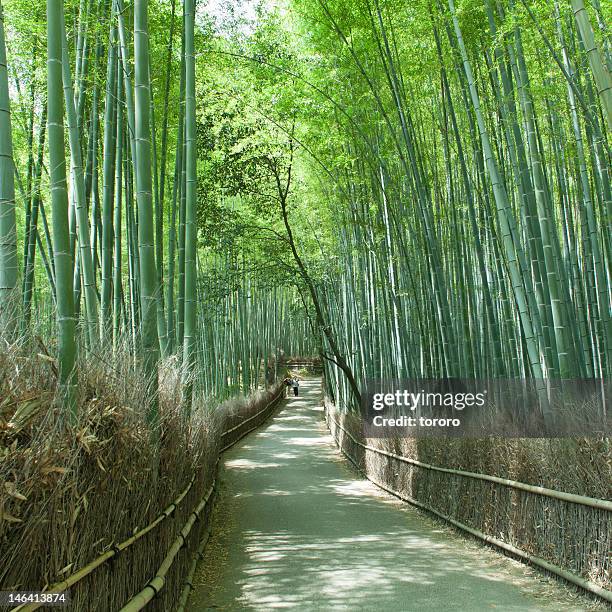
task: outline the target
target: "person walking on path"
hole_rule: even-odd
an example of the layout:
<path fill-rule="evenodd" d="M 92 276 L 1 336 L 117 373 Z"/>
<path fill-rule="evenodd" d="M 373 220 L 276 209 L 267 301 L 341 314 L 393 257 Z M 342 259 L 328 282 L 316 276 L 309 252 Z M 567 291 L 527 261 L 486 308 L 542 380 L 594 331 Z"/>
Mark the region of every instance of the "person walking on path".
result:
<path fill-rule="evenodd" d="M 297 378 L 293 378 L 292 381 L 292 385 L 294 393 L 294 396 L 298 397 L 299 387 L 299 382 Z"/>
<path fill-rule="evenodd" d="M 284 382 L 286 388 L 286 392 L 285 397 L 289 397 L 290 393 L 290 388 L 292 387 L 293 383 L 293 379 L 289 377 L 286 377 L 283 382 Z"/>

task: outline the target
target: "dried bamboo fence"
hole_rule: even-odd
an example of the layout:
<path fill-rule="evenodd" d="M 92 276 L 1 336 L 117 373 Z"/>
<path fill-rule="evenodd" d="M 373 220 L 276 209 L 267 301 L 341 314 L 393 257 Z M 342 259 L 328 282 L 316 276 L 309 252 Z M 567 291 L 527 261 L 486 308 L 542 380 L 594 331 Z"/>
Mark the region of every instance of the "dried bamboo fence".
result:
<path fill-rule="evenodd" d="M 523 561 L 538 567 L 608 602 L 612 602 L 610 586 L 610 556 L 612 532 L 612 501 L 567 493 L 485 474 L 436 466 L 390 452 L 382 447 L 387 440 L 377 440 L 381 447 L 375 446 L 362 438 L 358 422 L 337 411 L 333 405 L 326 403 L 325 414 L 328 427 L 340 450 L 374 484 L 402 500 L 447 522 L 459 529 Z"/>
<path fill-rule="evenodd" d="M 177 534 L 156 573 L 142 589 L 132 597 L 122 609 L 126 611 L 142 610 L 150 601 L 157 597 L 168 582 L 168 577 L 182 549 L 188 548 L 189 541 L 195 539 L 197 546 L 196 554 L 190 564 L 187 580 L 183 583 L 178 606 L 184 606 L 191 586 L 191 581 L 198 557 L 202 552 L 205 539 L 200 543 L 196 537 L 205 533 L 214 495 L 217 468 L 221 454 L 263 423 L 268 418 L 284 395 L 284 385 L 280 382 L 271 391 L 263 408 L 251 416 L 235 424 L 236 418 L 227 414 L 227 419 L 232 426 L 221 433 L 220 449 L 214 467 L 214 476 L 211 484 L 194 509 L 190 512 L 184 525 Z M 56 593 L 65 592 L 101 567 L 113 561 L 125 551 L 136 544 L 145 536 L 154 531 L 174 517 L 193 487 L 197 479 L 195 473 L 187 486 L 173 502 L 153 521 L 145 527 L 137 531 L 129 538 L 99 556 L 61 582 L 56 583 L 44 590 L 48 593 Z M 32 603 L 18 606 L 11 612 L 30 612 L 41 607 L 41 604 Z"/>

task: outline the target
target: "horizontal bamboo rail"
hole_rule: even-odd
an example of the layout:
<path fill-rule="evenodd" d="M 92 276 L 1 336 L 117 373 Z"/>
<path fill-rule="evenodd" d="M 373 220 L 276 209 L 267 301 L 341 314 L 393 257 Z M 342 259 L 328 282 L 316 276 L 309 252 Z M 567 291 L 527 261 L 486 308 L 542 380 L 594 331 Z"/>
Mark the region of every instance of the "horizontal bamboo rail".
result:
<path fill-rule="evenodd" d="M 230 434 L 244 426 L 247 423 L 255 419 L 268 410 L 270 406 L 280 399 L 285 389 L 283 385 L 281 385 L 277 393 L 266 405 L 263 409 L 250 417 L 240 422 L 240 423 L 226 431 L 221 434 L 222 438 Z M 221 449 L 221 453 L 222 452 L 237 442 L 242 436 Z M 245 433 L 248 433 L 257 427 L 257 425 L 249 430 Z"/>
<path fill-rule="evenodd" d="M 129 538 L 102 554 L 85 566 L 61 582 L 55 583 L 45 590 L 46 593 L 60 593 L 73 586 L 90 574 L 96 569 L 110 560 L 128 548 L 158 526 L 162 522 L 167 518 L 172 515 L 191 489 L 195 481 L 195 474 L 187 486 L 173 502 L 152 522 Z M 284 386 L 280 385 L 279 390 L 263 409 L 234 427 L 222 433 L 222 438 L 260 416 L 279 400 L 284 390 Z M 14 608 L 9 612 L 31 612 L 40 608 L 44 604 L 34 603 L 27 603 Z M 223 452 L 235 444 L 246 435 L 255 429 L 259 425 L 256 425 L 222 448 L 219 452 Z M 214 480 L 210 490 L 215 486 Z"/>
<path fill-rule="evenodd" d="M 150 580 L 148 584 L 121 609 L 121 612 L 134 612 L 140 610 L 145 607 L 147 603 L 153 599 L 165 585 L 166 576 L 181 548 L 186 545 L 187 539 L 193 526 L 208 502 L 214 489 L 214 483 L 208 490 L 198 505 L 195 511 L 192 512 L 187 522 L 171 546 L 158 571 L 154 578 Z"/>
<path fill-rule="evenodd" d="M 90 574 L 96 569 L 132 545 L 158 526 L 162 522 L 167 518 L 171 516 L 190 490 L 195 482 L 195 475 L 188 485 L 174 501 L 153 521 L 147 526 L 137 532 L 132 536 L 101 555 L 63 581 L 54 584 L 45 591 L 47 593 L 60 593 L 66 590 Z M 11 610 L 11 612 L 29 612 L 42 607 L 42 604 L 34 603 L 29 604 L 23 604 Z"/>
<path fill-rule="evenodd" d="M 204 558 L 204 550 L 210 536 L 210 528 L 208 528 L 205 533 L 200 543 L 193 560 L 182 590 L 178 605 L 175 612 L 184 612 L 190 592 L 193 588 L 193 579 L 197 566 L 198 562 Z"/>
<path fill-rule="evenodd" d="M 357 440 L 344 428 L 330 416 L 329 417 L 336 426 L 349 436 L 353 441 L 363 447 L 363 448 L 394 459 L 398 461 L 421 467 L 425 469 L 467 477 L 480 480 L 489 481 L 509 487 L 552 498 L 568 502 L 587 506 L 606 511 L 612 512 L 612 501 L 573 494 L 568 493 L 533 485 L 489 475 L 460 470 L 449 468 L 444 468 L 425 463 L 399 455 L 362 443 Z"/>
<path fill-rule="evenodd" d="M 323 367 L 322 363 L 313 361 L 308 361 L 284 362 L 280 361 L 279 365 L 281 369 L 285 368 L 289 369 L 312 368 L 320 369 Z"/>
<path fill-rule="evenodd" d="M 434 515 L 456 527 L 487 543 L 504 550 L 565 580 L 570 583 L 607 601 L 612 603 L 612 591 L 605 589 L 539 557 L 534 556 L 512 545 L 462 523 L 413 498 L 392 489 L 373 478 L 361 468 L 353 458 L 342 447 L 332 432 L 335 441 L 339 449 L 354 466 L 369 480 L 379 487 L 397 498 Z M 485 475 L 442 468 L 423 463 L 393 454 L 362 443 L 358 440 L 330 415 L 330 411 L 326 407 L 326 416 L 335 426 L 343 432 L 356 444 L 366 450 L 424 468 L 453 473 L 470 477 L 484 477 Z M 562 493 L 552 490 L 528 485 L 509 480 L 488 476 L 481 479 L 543 495 L 577 503 L 581 502 L 555 495 L 549 495 L 549 493 Z M 605 500 L 572 495 L 571 497 L 607 503 Z M 600 509 L 600 505 L 584 504 Z M 542 494 L 540 489 L 549 492 Z"/>

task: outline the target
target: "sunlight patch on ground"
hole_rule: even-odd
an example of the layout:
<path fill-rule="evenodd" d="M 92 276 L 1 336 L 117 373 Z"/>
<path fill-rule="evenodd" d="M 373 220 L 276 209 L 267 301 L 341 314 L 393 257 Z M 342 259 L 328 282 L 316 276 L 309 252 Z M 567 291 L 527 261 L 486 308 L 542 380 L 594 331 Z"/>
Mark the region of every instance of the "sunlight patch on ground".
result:
<path fill-rule="evenodd" d="M 225 462 L 225 467 L 228 469 L 237 469 L 244 470 L 268 468 L 280 467 L 281 464 L 277 463 L 267 463 L 259 461 L 255 461 L 246 459 L 235 459 L 233 460 L 229 460 Z"/>
<path fill-rule="evenodd" d="M 294 492 L 286 491 L 275 489 L 268 489 L 258 492 L 258 495 L 277 496 L 288 496 L 293 495 L 296 493 Z"/>
<path fill-rule="evenodd" d="M 306 437 L 292 438 L 286 441 L 289 444 L 299 446 L 328 446 L 328 442 L 323 438 L 318 436 L 316 437 Z"/>
<path fill-rule="evenodd" d="M 369 495 L 378 496 L 377 491 L 375 491 L 369 481 L 363 480 L 355 480 L 353 481 L 343 482 L 339 484 L 332 484 L 328 486 L 337 493 L 344 495 Z"/>
<path fill-rule="evenodd" d="M 308 422 L 308 415 L 302 415 L 297 414 L 290 416 L 286 415 L 282 415 L 278 420 L 279 423 L 283 423 L 289 421 L 297 421 L 303 424 Z"/>
<path fill-rule="evenodd" d="M 276 425 L 271 425 L 268 429 L 269 432 L 302 432 L 304 429 L 297 426 L 278 424 Z"/>

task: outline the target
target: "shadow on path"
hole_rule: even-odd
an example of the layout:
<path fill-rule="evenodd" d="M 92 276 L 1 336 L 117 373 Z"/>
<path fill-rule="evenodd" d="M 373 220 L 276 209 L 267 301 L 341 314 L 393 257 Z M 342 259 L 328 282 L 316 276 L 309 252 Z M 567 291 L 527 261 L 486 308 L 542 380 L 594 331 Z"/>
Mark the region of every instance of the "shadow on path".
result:
<path fill-rule="evenodd" d="M 188 610 L 376 610 L 381 611 L 580 610 L 570 592 L 532 573 L 529 569 L 471 541 L 466 541 L 383 492 L 353 471 L 339 454 L 323 423 L 319 397 L 319 379 L 304 381 L 300 389 L 301 397 L 287 399 L 281 411 L 266 425 L 225 454 L 220 474 L 220 490 L 213 516 L 212 536 L 195 578 Z"/>

